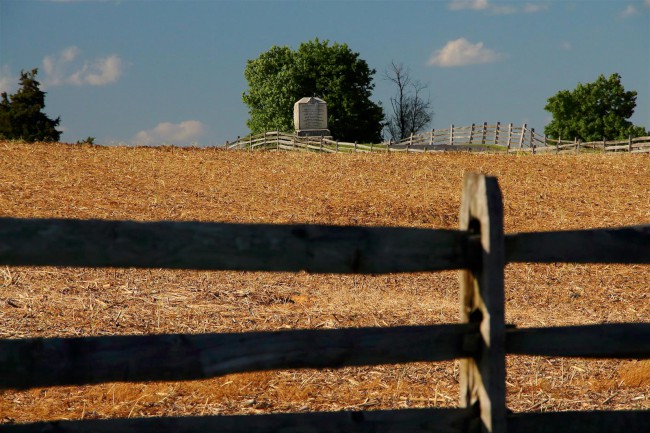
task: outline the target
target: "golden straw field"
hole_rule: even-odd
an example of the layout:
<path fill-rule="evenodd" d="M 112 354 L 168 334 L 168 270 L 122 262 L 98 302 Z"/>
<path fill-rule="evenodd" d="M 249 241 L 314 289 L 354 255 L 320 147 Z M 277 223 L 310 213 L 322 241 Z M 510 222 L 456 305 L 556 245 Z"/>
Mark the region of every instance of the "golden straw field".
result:
<path fill-rule="evenodd" d="M 497 176 L 503 192 L 506 233 L 650 224 L 650 154 L 515 155 L 456 153 L 396 154 L 334 154 L 228 151 L 213 149 L 99 147 L 87 145 L 0 142 L 0 217 L 104 219 L 149 221 L 170 220 L 258 223 L 313 223 L 320 224 L 457 228 L 463 174 L 472 170 Z M 458 284 L 455 272 L 404 274 L 373 276 L 120 269 L 5 267 L 0 268 L 0 338 L 169 333 L 235 332 L 290 329 L 453 323 L 459 318 Z M 0 392 L 0 423 L 58 419 L 260 413 L 458 406 L 458 363 L 441 362 L 323 370 L 292 370 L 230 375 L 203 381 L 94 385 Z M 506 321 L 520 327 L 619 322 L 650 322 L 650 265 L 517 264 L 506 267 Z M 512 411 L 650 409 L 650 361 L 618 361 L 509 356 L 507 370 L 507 400 Z"/>

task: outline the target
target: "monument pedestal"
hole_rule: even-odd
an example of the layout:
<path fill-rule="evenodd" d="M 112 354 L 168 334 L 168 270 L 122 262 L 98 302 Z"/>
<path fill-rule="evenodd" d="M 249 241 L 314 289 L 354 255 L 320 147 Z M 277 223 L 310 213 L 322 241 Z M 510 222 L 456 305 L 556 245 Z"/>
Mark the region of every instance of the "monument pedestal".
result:
<path fill-rule="evenodd" d="M 318 129 L 310 130 L 312 129 L 308 130 L 296 130 L 295 132 L 298 137 L 320 137 L 331 138 L 331 134 L 329 130 L 327 129 Z"/>

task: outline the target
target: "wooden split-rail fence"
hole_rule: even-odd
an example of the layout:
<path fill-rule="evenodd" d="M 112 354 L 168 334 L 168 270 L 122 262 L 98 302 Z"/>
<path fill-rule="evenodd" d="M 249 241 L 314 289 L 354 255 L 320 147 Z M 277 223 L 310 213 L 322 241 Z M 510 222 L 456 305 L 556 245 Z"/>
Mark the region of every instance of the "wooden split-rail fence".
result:
<path fill-rule="evenodd" d="M 509 413 L 505 399 L 505 359 L 508 354 L 561 357 L 650 358 L 650 322 L 517 329 L 504 324 L 504 266 L 511 262 L 650 263 L 650 225 L 608 229 L 504 234 L 502 197 L 496 178 L 471 173 L 464 181 L 459 230 L 308 225 L 271 225 L 183 222 L 151 222 L 0 218 L 0 265 L 13 266 L 126 267 L 188 269 L 380 274 L 385 273 L 460 270 L 460 323 L 418 326 L 212 334 L 185 334 L 9 339 L 0 339 L 0 389 L 17 389 L 110 382 L 170 381 L 204 379 L 231 373 L 290 368 L 322 368 L 460 359 L 461 400 L 456 408 L 223 416 L 202 416 L 83 420 L 54 420 L 25 424 L 0 424 L 1 433 L 70 432 L 319 432 L 506 432 L 514 433 L 569 432 L 648 432 L 650 410 L 523 413 Z"/>
<path fill-rule="evenodd" d="M 559 154 L 589 152 L 615 152 L 650 153 L 650 137 L 629 137 L 624 140 L 604 140 L 593 142 L 583 142 L 577 139 L 554 139 L 539 134 L 525 124 L 518 126 L 512 124 L 504 125 L 499 122 L 495 124 L 473 124 L 469 126 L 458 126 L 452 125 L 447 129 L 435 129 L 410 136 L 398 142 L 389 141 L 376 144 L 366 144 L 345 142 L 334 140 L 330 137 L 300 137 L 294 134 L 275 131 L 239 138 L 232 143 L 228 142 L 222 146 L 230 150 L 274 150 L 328 152 L 355 152 L 359 153 L 376 152 L 435 152 L 458 151 L 501 153 L 550 153 Z"/>

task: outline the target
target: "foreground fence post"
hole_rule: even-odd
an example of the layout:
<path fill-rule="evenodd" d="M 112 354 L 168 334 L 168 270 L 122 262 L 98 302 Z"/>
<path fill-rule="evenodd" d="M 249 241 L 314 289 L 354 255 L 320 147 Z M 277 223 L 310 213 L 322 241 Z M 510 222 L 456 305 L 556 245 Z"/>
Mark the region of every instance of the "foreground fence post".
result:
<path fill-rule="evenodd" d="M 474 357 L 460 360 L 460 405 L 465 408 L 478 403 L 483 432 L 506 433 L 505 382 L 505 335 L 504 312 L 504 268 L 505 264 L 502 197 L 496 178 L 472 173 L 465 177 L 460 217 L 460 229 L 470 231 L 469 247 L 471 257 L 475 257 L 471 269 L 463 270 L 459 273 L 461 313 L 461 323 L 480 323 L 480 348 Z"/>

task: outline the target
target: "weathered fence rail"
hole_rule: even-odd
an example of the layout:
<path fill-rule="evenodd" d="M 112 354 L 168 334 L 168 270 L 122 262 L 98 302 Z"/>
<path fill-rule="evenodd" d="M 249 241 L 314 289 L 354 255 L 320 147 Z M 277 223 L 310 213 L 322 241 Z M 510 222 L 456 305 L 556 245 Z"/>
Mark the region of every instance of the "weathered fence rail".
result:
<path fill-rule="evenodd" d="M 512 124 L 504 125 L 498 122 L 494 124 L 473 124 L 469 126 L 458 126 L 452 125 L 446 129 L 436 129 L 413 135 L 398 142 L 389 141 L 376 144 L 364 144 L 335 141 L 327 137 L 299 137 L 292 134 L 276 131 L 240 138 L 232 143 L 225 143 L 224 148 L 232 150 L 271 150 L 333 152 L 445 152 L 454 151 L 523 153 L 554 153 L 558 154 L 588 152 L 615 152 L 650 153 L 650 136 L 630 138 L 623 140 L 604 140 L 586 143 L 576 139 L 552 139 L 540 134 L 525 124 L 518 126 Z"/>
<path fill-rule="evenodd" d="M 504 326 L 504 266 L 509 262 L 650 263 L 650 225 L 620 228 L 504 235 L 501 195 L 496 179 L 479 175 L 469 175 L 465 180 L 459 230 L 322 226 L 312 225 L 271 225 L 165 222 L 0 219 L 0 265 L 225 269 L 257 271 L 298 271 L 370 274 L 460 269 L 461 313 L 460 323 L 422 326 L 212 334 L 169 334 L 165 335 L 0 339 L 0 390 L 124 381 L 196 380 L 232 373 L 287 368 L 336 368 L 349 366 L 460 359 L 461 394 L 459 408 L 236 416 L 181 417 L 64 421 L 53 420 L 27 424 L 0 424 L 0 432 L 133 432 L 137 431 L 188 432 L 220 431 L 243 432 L 309 431 L 314 432 L 522 432 L 646 432 L 650 421 L 650 411 L 616 411 L 508 414 L 505 402 L 505 355 L 510 354 L 549 356 L 650 359 L 650 323 L 632 323 L 520 329 Z"/>

